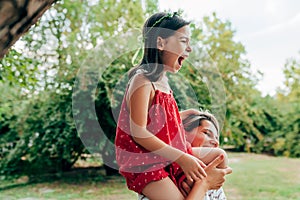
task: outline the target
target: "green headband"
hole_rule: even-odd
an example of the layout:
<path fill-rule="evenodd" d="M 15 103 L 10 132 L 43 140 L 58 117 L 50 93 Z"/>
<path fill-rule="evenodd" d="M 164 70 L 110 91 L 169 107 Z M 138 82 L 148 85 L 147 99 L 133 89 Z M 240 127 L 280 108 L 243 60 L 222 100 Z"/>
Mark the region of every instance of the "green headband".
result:
<path fill-rule="evenodd" d="M 176 16 L 179 17 L 180 17 L 183 12 L 182 10 L 178 10 L 180 11 L 173 12 L 169 12 L 164 16 L 158 19 L 150 28 L 144 35 L 143 40 L 143 42 L 145 42 L 146 36 L 156 25 L 160 23 L 165 19 L 170 19 Z"/>

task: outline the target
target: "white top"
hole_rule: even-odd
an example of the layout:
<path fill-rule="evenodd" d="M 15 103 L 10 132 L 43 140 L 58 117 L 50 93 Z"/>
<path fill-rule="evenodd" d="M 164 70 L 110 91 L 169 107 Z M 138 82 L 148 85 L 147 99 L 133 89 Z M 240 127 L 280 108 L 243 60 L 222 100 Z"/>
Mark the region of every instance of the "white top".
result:
<path fill-rule="evenodd" d="M 226 196 L 223 189 L 221 188 L 217 190 L 211 190 L 207 191 L 203 200 L 226 200 Z M 139 194 L 138 195 L 138 200 L 149 200 L 146 196 Z"/>

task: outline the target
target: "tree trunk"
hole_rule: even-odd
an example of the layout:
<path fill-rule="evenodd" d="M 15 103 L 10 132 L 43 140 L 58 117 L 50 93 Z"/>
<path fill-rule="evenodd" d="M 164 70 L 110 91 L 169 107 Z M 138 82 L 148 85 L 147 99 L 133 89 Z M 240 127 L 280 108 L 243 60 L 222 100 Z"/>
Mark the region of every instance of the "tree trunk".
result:
<path fill-rule="evenodd" d="M 39 18 L 43 15 L 45 11 L 51 7 L 51 5 L 57 0 L 1 0 L 0 3 L 0 59 L 4 57 L 10 47 L 19 39 L 21 35 L 28 31 L 31 26 L 36 23 Z"/>

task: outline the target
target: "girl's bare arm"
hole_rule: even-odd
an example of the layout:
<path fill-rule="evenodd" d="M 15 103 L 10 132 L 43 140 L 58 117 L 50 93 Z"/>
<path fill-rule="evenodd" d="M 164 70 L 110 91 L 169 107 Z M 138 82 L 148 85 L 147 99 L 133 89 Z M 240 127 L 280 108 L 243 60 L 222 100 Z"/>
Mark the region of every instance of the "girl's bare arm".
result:
<path fill-rule="evenodd" d="M 205 165 L 200 160 L 195 157 L 181 151 L 165 143 L 153 134 L 147 130 L 147 121 L 149 106 L 151 104 L 153 97 L 152 93 L 153 89 L 151 83 L 141 80 L 141 77 L 137 77 L 131 81 L 131 86 L 128 91 L 128 105 L 130 113 L 130 128 L 132 136 L 135 141 L 146 149 L 172 161 L 177 162 L 181 167 L 186 174 L 187 178 L 195 180 L 207 176 L 203 168 Z M 136 86 L 139 85 L 139 87 Z"/>

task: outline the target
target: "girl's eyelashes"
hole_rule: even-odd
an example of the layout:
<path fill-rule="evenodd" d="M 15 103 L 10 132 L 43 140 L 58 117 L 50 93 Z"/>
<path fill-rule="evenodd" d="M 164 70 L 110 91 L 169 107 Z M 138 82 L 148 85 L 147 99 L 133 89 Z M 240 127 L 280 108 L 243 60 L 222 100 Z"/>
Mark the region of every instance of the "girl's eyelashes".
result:
<path fill-rule="evenodd" d="M 189 43 L 189 38 L 185 37 L 180 37 L 182 38 L 179 38 L 181 42 L 185 43 Z"/>

